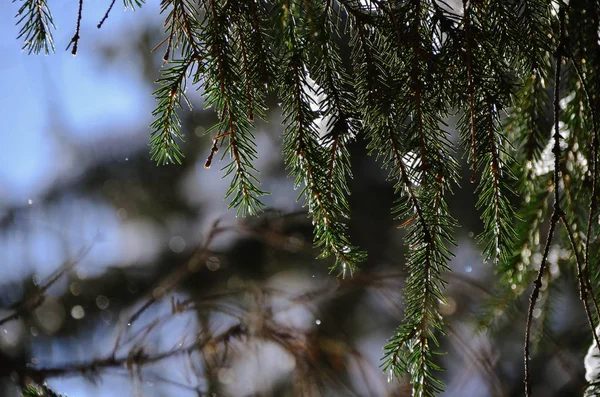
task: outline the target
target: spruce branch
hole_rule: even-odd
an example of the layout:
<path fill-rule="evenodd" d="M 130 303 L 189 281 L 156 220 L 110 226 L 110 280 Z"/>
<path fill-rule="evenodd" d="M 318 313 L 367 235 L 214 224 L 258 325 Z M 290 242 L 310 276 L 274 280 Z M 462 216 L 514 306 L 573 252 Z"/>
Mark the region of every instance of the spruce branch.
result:
<path fill-rule="evenodd" d="M 187 80 L 195 68 L 194 83 L 204 69 L 201 47 L 202 43 L 199 36 L 200 27 L 195 17 L 193 4 L 187 0 L 162 0 L 161 5 L 161 13 L 168 12 L 165 22 L 165 27 L 168 33 L 168 44 L 163 60 L 167 62 L 173 48 L 181 47 L 182 59 L 171 61 L 171 66 L 161 71 L 162 77 L 155 82 L 161 86 L 153 94 L 158 103 L 152 114 L 155 119 L 150 126 L 152 130 L 150 135 L 151 157 L 159 165 L 174 163 L 181 164 L 183 153 L 177 141 L 184 141 L 178 110 L 182 108 L 182 99 L 191 110 L 192 106 L 186 95 Z"/>
<path fill-rule="evenodd" d="M 313 89 L 309 83 L 306 66 L 307 60 L 302 56 L 305 50 L 302 44 L 307 42 L 299 34 L 300 29 L 296 21 L 307 20 L 301 15 L 292 15 L 300 9 L 287 1 L 283 1 L 279 28 L 284 41 L 278 44 L 283 67 L 280 71 L 280 95 L 283 100 L 284 126 L 284 152 L 286 165 L 296 177 L 295 181 L 296 187 L 303 186 L 300 195 L 305 197 L 304 203 L 308 208 L 315 226 L 314 237 L 315 245 L 323 250 L 320 257 L 324 258 L 333 255 L 336 260 L 331 270 L 338 268 L 343 276 L 356 270 L 357 264 L 365 259 L 365 254 L 351 245 L 346 228 L 340 218 L 347 213 L 337 200 L 328 200 L 328 167 L 324 153 L 315 124 L 319 113 L 311 108 L 314 103 L 309 94 Z"/>
<path fill-rule="evenodd" d="M 470 129 L 471 131 L 471 156 L 472 168 L 471 183 L 475 183 L 475 176 L 477 169 L 477 152 L 476 148 L 477 144 L 476 135 L 475 108 L 475 86 L 473 73 L 472 58 L 471 26 L 470 13 L 470 4 L 469 0 L 463 0 L 463 18 L 465 39 L 465 58 L 468 80 L 469 102 Z"/>
<path fill-rule="evenodd" d="M 165 37 L 155 49 L 165 45 L 165 66 L 154 95 L 158 101 L 150 136 L 151 156 L 159 164 L 182 161 L 180 110 L 186 100 L 186 85 L 203 88 L 206 105 L 215 109 L 218 121 L 208 131 L 212 139 L 205 166 L 210 168 L 219 149 L 230 159 L 222 170 L 231 180 L 226 196 L 241 215 L 258 213 L 263 207 L 255 163 L 258 155 L 255 143 L 255 119 L 267 119 L 267 98 L 274 93 L 282 103 L 284 120 L 283 147 L 286 165 L 314 223 L 314 245 L 321 248 L 323 257 L 333 256 L 342 274 L 352 273 L 366 255 L 351 243 L 348 230 L 351 163 L 349 147 L 355 138 L 365 138 L 368 151 L 381 160 L 398 198 L 391 212 L 406 233 L 406 317 L 386 347 L 384 368 L 395 376 L 409 374 L 415 395 L 431 397 L 444 389 L 436 377 L 437 365 L 433 357 L 444 325 L 439 306 L 443 298 L 455 224 L 445 200 L 459 179 L 456 157 L 443 123 L 450 111 L 459 111 L 460 146 L 464 148 L 473 183 L 477 180 L 477 209 L 481 212 L 484 255 L 495 263 L 502 284 L 500 296 L 487 299 L 483 325 L 491 328 L 498 309 L 509 315 L 516 311 L 527 285 L 532 282 L 525 333 L 525 393 L 531 394 L 530 343 L 539 334 L 547 335 L 545 325 L 534 327 L 534 311 L 540 308 L 544 325 L 549 322 L 547 299 L 551 292 L 542 288 L 542 283 L 558 275 L 548 269 L 559 222 L 564 225 L 561 243 L 569 244 L 574 260 L 579 291 L 596 346 L 600 342 L 594 324 L 600 312 L 596 293 L 598 270 L 593 264 L 597 249 L 598 186 L 600 79 L 593 73 L 599 68 L 600 54 L 597 44 L 599 14 L 589 1 L 573 2 L 536 0 L 500 1 L 462 0 L 462 15 L 440 0 L 371 1 L 349 0 L 227 0 L 161 0 Z M 29 52 L 53 51 L 52 18 L 46 0 L 21 0 L 17 16 L 24 47 Z M 75 32 L 68 46 L 76 54 L 80 36 L 83 0 L 79 0 Z M 549 85 L 553 54 L 556 59 L 553 100 L 549 101 Z M 130 319 L 134 322 L 154 301 L 149 299 Z M 543 258 L 538 272 L 531 270 L 533 257 Z M 124 0 L 125 7 L 140 7 L 142 0 Z M 114 5 L 113 0 L 97 26 L 102 27 Z M 40 304 L 44 297 L 37 294 L 25 309 Z M 0 325 L 25 313 L 20 307 Z M 545 243 L 538 240 L 549 222 Z M 349 48 L 351 74 L 344 59 Z M 342 22 L 347 22 L 347 31 L 339 31 Z M 569 37 L 565 32 L 565 18 L 569 23 Z M 560 8 L 558 24 L 553 9 Z M 520 194 L 519 209 L 513 205 Z"/>
<path fill-rule="evenodd" d="M 512 133 L 511 137 L 524 157 L 526 187 L 531 187 L 531 181 L 536 177 L 533 173 L 533 163 L 540 160 L 542 152 L 548 141 L 547 129 L 552 127 L 545 122 L 546 107 L 549 101 L 547 84 L 548 76 L 551 66 L 551 40 L 548 36 L 551 22 L 550 13 L 551 3 L 543 0 L 516 1 L 514 14 L 516 19 L 515 25 L 518 30 L 515 35 L 524 38 L 519 43 L 524 55 L 521 67 L 524 83 L 515 96 L 515 104 L 509 115 L 509 121 L 508 130 Z"/>
<path fill-rule="evenodd" d="M 123 2 L 125 9 L 130 8 L 134 11 L 135 11 L 136 7 L 139 8 L 145 3 L 145 0 L 123 0 Z"/>
<path fill-rule="evenodd" d="M 239 85 L 243 84 L 247 107 L 248 119 L 253 122 L 256 116 L 265 120 L 267 108 L 265 101 L 269 83 L 272 78 L 273 70 L 273 56 L 265 42 L 269 38 L 262 25 L 265 12 L 261 4 L 256 4 L 254 0 L 249 2 L 239 1 L 232 2 L 230 10 L 235 28 L 231 35 L 238 36 L 235 45 L 236 57 L 241 64 Z"/>
<path fill-rule="evenodd" d="M 447 262 L 451 254 L 445 244 L 453 243 L 452 232 L 455 223 L 449 212 L 443 196 L 457 176 L 453 158 L 449 153 L 445 133 L 439 129 L 439 116 L 445 111 L 435 101 L 428 102 L 430 92 L 423 90 L 423 69 L 435 70 L 434 59 L 429 50 L 434 29 L 427 20 L 421 20 L 420 5 L 414 2 L 398 9 L 382 11 L 390 19 L 386 22 L 395 30 L 388 37 L 367 26 L 361 18 L 351 13 L 351 29 L 355 32 L 351 41 L 357 99 L 361 105 L 364 128 L 369 141 L 368 149 L 382 159 L 383 167 L 389 170 L 389 179 L 394 180 L 395 192 L 401 195 L 392 212 L 408 230 L 405 240 L 409 250 L 406 258 L 409 274 L 405 290 L 406 304 L 404 324 L 399 328 L 386 346 L 383 367 L 392 376 L 410 375 L 414 396 L 432 396 L 440 392 L 443 386 L 432 372 L 441 369 L 433 361 L 434 350 L 438 343 L 434 333 L 442 332 L 442 319 L 438 309 L 439 302 L 443 300 L 442 290 L 445 284 L 442 274 L 447 270 Z M 400 52 L 410 54 L 410 58 L 395 56 Z M 391 63 L 396 67 L 383 66 Z"/>
<path fill-rule="evenodd" d="M 226 194 L 226 198 L 231 198 L 229 208 L 237 208 L 237 214 L 242 216 L 253 215 L 261 211 L 265 207 L 258 197 L 268 194 L 258 188 L 258 180 L 255 174 L 259 171 L 253 166 L 253 162 L 257 157 L 253 132 L 254 124 L 247 111 L 249 105 L 244 90 L 237 81 L 243 81 L 243 72 L 239 70 L 239 54 L 235 53 L 231 45 L 233 39 L 230 35 L 228 19 L 222 4 L 218 3 L 214 0 L 207 0 L 202 4 L 205 10 L 204 31 L 203 35 L 210 54 L 206 64 L 206 82 L 205 87 L 206 107 L 215 105 L 215 109 L 220 115 L 220 121 L 208 130 L 208 134 L 214 131 L 226 141 L 227 145 L 222 158 L 228 153 L 233 160 L 222 168 L 225 173 L 224 177 L 232 176 L 230 186 Z"/>
<path fill-rule="evenodd" d="M 482 144 L 487 141 L 489 146 L 485 151 L 481 150 L 484 166 L 480 183 L 477 190 L 478 194 L 477 208 L 483 210 L 482 217 L 485 227 L 479 239 L 485 242 L 484 254 L 487 259 L 493 258 L 494 264 L 504 263 L 510 259 L 516 234 L 512 224 L 517 217 L 510 198 L 514 196 L 510 183 L 516 179 L 511 170 L 512 157 L 506 152 L 506 140 L 498 126 L 499 122 L 495 121 L 497 113 L 496 107 L 488 96 L 483 107 L 485 113 L 482 118 L 480 126 L 486 129 L 488 135 L 485 139 L 481 139 Z"/>
<path fill-rule="evenodd" d="M 48 6 L 46 0 L 22 0 L 23 2 L 15 17 L 18 18 L 17 25 L 22 25 L 17 38 L 19 39 L 23 38 L 24 42 L 22 49 L 27 50 L 28 54 L 39 54 L 43 50 L 45 54 L 49 54 L 50 52 L 54 52 L 54 43 L 52 33 L 52 29 L 56 29 L 54 24 L 52 15 Z"/>
<path fill-rule="evenodd" d="M 313 39 L 308 66 L 311 76 L 315 81 L 317 88 L 315 94 L 320 99 L 319 106 L 319 111 L 326 129 L 326 133 L 321 139 L 322 145 L 329 150 L 328 160 L 327 195 L 330 205 L 334 205 L 334 197 L 338 203 L 336 209 L 344 218 L 349 218 L 348 191 L 349 193 L 348 179 L 352 177 L 350 166 L 350 156 L 347 146 L 352 139 L 360 133 L 360 122 L 353 106 L 355 102 L 355 96 L 349 75 L 346 71 L 339 53 L 339 49 L 334 40 L 336 35 L 336 28 L 320 2 L 313 1 L 311 7 L 313 17 L 309 21 Z"/>
<path fill-rule="evenodd" d="M 492 34 L 493 24 L 488 22 L 495 11 L 491 5 L 464 1 L 463 6 L 464 13 L 462 23 L 464 33 L 453 35 L 450 44 L 454 50 L 458 45 L 464 56 L 456 60 L 465 65 L 460 68 L 466 75 L 466 92 L 459 99 L 464 109 L 458 124 L 461 141 L 467 152 L 471 167 L 471 183 L 475 182 L 477 169 L 481 167 L 481 179 L 476 190 L 478 197 L 476 207 L 482 211 L 481 219 L 484 223 L 484 229 L 478 239 L 484 243 L 483 253 L 487 259 L 493 258 L 494 264 L 504 263 L 510 259 L 516 234 L 512 225 L 516 217 L 511 199 L 514 195 L 512 184 L 517 180 L 512 171 L 514 160 L 509 152 L 511 147 L 504 133 L 499 114 L 505 107 L 509 97 L 511 84 L 506 77 L 509 73 L 506 65 L 494 58 L 493 54 L 488 53 L 489 38 Z"/>
<path fill-rule="evenodd" d="M 171 61 L 172 66 L 163 70 L 161 78 L 156 81 L 162 86 L 153 93 L 158 103 L 157 107 L 152 114 L 155 118 L 151 126 L 152 131 L 150 135 L 151 155 L 151 159 L 156 161 L 158 165 L 174 163 L 181 163 L 183 154 L 176 140 L 184 140 L 180 129 L 181 121 L 177 111 L 182 107 L 181 103 L 182 99 L 191 109 L 191 105 L 185 93 L 186 83 L 186 77 L 190 72 L 190 68 L 193 63 L 193 57 L 187 59 L 175 60 Z"/>

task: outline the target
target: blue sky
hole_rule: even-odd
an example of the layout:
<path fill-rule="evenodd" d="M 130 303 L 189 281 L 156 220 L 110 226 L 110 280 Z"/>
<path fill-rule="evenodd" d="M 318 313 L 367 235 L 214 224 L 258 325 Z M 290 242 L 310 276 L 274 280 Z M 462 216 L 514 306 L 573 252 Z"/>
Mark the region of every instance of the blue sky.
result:
<path fill-rule="evenodd" d="M 99 140 L 120 139 L 119 135 L 143 132 L 140 123 L 149 124 L 153 101 L 148 86 L 142 82 L 135 71 L 137 66 L 135 59 L 106 63 L 98 53 L 100 45 L 136 34 L 144 24 L 160 18 L 158 7 L 155 1 L 134 12 L 130 10 L 124 12 L 122 4 L 116 4 L 102 29 L 98 30 L 96 26 L 108 6 L 109 2 L 85 2 L 78 56 L 74 57 L 65 48 L 74 32 L 77 6 L 77 1 L 63 1 L 49 2 L 57 28 L 54 34 L 56 53 L 49 55 L 29 55 L 21 50 L 22 41 L 16 39 L 19 29 L 14 18 L 21 2 L 0 2 L 0 51 L 4 60 L 0 65 L 0 92 L 0 112 L 3 122 L 3 143 L 0 147 L 0 202 L 22 203 L 35 198 L 53 181 L 69 172 L 68 153 L 61 142 L 61 138 L 79 145 L 91 146 Z M 142 145 L 148 137 L 144 136 L 130 137 Z"/>

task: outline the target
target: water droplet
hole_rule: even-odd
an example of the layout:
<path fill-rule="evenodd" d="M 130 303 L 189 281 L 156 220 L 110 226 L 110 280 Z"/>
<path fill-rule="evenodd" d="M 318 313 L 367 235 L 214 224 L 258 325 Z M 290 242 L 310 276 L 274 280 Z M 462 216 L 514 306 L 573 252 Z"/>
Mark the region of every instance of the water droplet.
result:
<path fill-rule="evenodd" d="M 110 303 L 108 298 L 107 297 L 102 295 L 98 295 L 95 300 L 97 306 L 102 310 L 104 310 L 108 308 Z"/>
<path fill-rule="evenodd" d="M 320 325 L 321 324 L 321 320 L 318 319 L 315 321 L 316 325 Z"/>
<path fill-rule="evenodd" d="M 219 270 L 220 266 L 221 266 L 219 258 L 214 256 L 212 256 L 207 259 L 206 264 L 207 268 L 211 271 L 215 271 Z"/>
<path fill-rule="evenodd" d="M 85 312 L 84 308 L 80 305 L 75 305 L 71 310 L 71 316 L 75 319 L 79 320 L 85 317 Z"/>
<path fill-rule="evenodd" d="M 71 293 L 75 296 L 79 296 L 81 293 L 81 288 L 80 284 L 76 282 L 72 282 L 69 287 Z"/>
<path fill-rule="evenodd" d="M 129 161 L 129 158 L 127 157 L 126 156 L 125 161 Z"/>
<path fill-rule="evenodd" d="M 33 204 L 33 200 L 31 199 L 29 199 L 28 202 L 29 205 L 32 205 Z"/>
<path fill-rule="evenodd" d="M 472 272 L 472 267 L 470 266 L 466 266 L 465 269 L 466 272 L 468 273 Z"/>
<path fill-rule="evenodd" d="M 130 327 L 131 325 L 131 323 L 127 323 L 127 326 Z"/>
<path fill-rule="evenodd" d="M 393 379 L 393 372 L 391 368 L 388 373 L 387 380 L 388 383 L 391 383 Z"/>
<path fill-rule="evenodd" d="M 175 236 L 171 238 L 169 243 L 169 247 L 173 252 L 178 253 L 183 252 L 186 246 L 186 243 L 182 236 Z"/>

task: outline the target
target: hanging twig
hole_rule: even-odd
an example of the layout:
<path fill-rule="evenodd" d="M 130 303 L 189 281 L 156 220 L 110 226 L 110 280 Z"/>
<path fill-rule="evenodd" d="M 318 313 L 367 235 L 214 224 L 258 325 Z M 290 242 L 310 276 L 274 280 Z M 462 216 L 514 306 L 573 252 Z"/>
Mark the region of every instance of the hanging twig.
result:
<path fill-rule="evenodd" d="M 112 0 L 109 7 L 106 12 L 102 19 L 100 21 L 97 26 L 98 29 L 100 29 L 108 17 L 116 1 L 117 0 Z"/>
<path fill-rule="evenodd" d="M 73 45 L 72 51 L 72 55 L 76 57 L 78 47 L 78 43 L 80 38 L 80 27 L 81 23 L 82 15 L 83 0 L 79 0 L 79 5 L 77 17 L 76 28 L 75 33 L 68 45 L 67 44 L 66 50 L 67 50 Z"/>
<path fill-rule="evenodd" d="M 560 206 L 560 196 L 559 192 L 560 174 L 560 133 L 559 126 L 561 65 L 562 61 L 564 34 L 564 26 L 565 10 L 561 5 L 560 12 L 560 25 L 559 42 L 558 47 L 555 53 L 556 61 L 554 87 L 554 99 L 553 103 L 554 123 L 554 146 L 552 151 L 554 155 L 554 171 L 553 175 L 554 195 L 554 208 L 542 259 L 536 280 L 531 294 L 527 316 L 524 351 L 525 376 L 524 380 L 526 397 L 531 396 L 531 375 L 529 366 L 530 356 L 530 336 L 534 309 L 542 284 L 542 278 L 545 272 L 547 263 L 549 250 L 556 227 L 558 222 L 564 214 Z"/>

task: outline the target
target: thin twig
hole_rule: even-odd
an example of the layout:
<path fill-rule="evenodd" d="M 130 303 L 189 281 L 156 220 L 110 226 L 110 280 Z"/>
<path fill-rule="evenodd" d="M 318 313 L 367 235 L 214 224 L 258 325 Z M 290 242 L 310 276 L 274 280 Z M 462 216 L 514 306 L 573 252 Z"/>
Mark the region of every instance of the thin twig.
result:
<path fill-rule="evenodd" d="M 579 286 L 580 298 L 583 302 L 588 322 L 592 332 L 596 345 L 600 347 L 600 342 L 594 324 L 587 297 L 587 285 L 584 279 L 584 275 L 581 261 L 577 249 L 577 247 L 573 232 L 563 211 L 560 217 L 567 231 L 570 243 L 571 243 L 577 266 L 577 275 Z"/>
<path fill-rule="evenodd" d="M 468 81 L 469 103 L 471 138 L 472 166 L 472 172 L 470 182 L 473 183 L 476 181 L 477 164 L 477 155 L 476 146 L 477 142 L 476 137 L 475 102 L 475 91 L 473 75 L 471 40 L 471 30 L 470 5 L 468 0 L 463 0 L 464 23 L 465 35 L 465 53 Z"/>
<path fill-rule="evenodd" d="M 81 23 L 82 15 L 83 0 L 79 0 L 79 6 L 78 10 L 76 28 L 75 33 L 68 45 L 67 44 L 66 50 L 67 50 L 73 45 L 72 51 L 72 55 L 76 57 L 78 47 L 78 43 L 80 38 L 80 27 Z"/>
<path fill-rule="evenodd" d="M 574 56 L 567 48 L 567 54 L 577 73 L 590 109 L 593 127 L 592 150 L 592 192 L 590 208 L 586 229 L 585 254 L 583 269 L 583 278 L 586 284 L 587 291 L 594 305 L 597 315 L 600 315 L 600 311 L 597 298 L 593 289 L 589 272 L 590 263 L 589 256 L 589 248 L 591 240 L 591 234 L 593 219 L 597 209 L 597 190 L 598 168 L 598 154 L 600 143 L 598 133 L 598 121 L 593 101 L 582 71 L 579 65 L 575 60 Z"/>
<path fill-rule="evenodd" d="M 554 146 L 553 150 L 554 158 L 554 171 L 553 175 L 554 195 L 554 208 L 542 259 L 530 298 L 527 317 L 525 337 L 524 356 L 525 376 L 524 380 L 526 397 L 530 397 L 532 392 L 531 383 L 531 375 L 529 367 L 530 353 L 529 349 L 531 328 L 532 324 L 534 308 L 542 285 L 542 278 L 545 272 L 550 245 L 558 222 L 564 214 L 560 206 L 559 184 L 560 178 L 560 156 L 561 152 L 560 145 L 559 114 L 560 108 L 560 87 L 562 56 L 563 51 L 565 10 L 562 6 L 560 9 L 560 30 L 558 47 L 555 54 L 556 60 L 554 87 L 553 111 L 554 115 Z"/>
<path fill-rule="evenodd" d="M 61 276 L 73 269 L 91 249 L 92 243 L 86 247 L 82 248 L 78 254 L 74 259 L 66 261 L 53 273 L 43 285 L 35 290 L 31 295 L 26 297 L 20 302 L 13 306 L 15 308 L 15 312 L 1 319 L 0 320 L 0 325 L 4 324 L 22 317 L 24 314 L 29 313 L 36 309 L 44 303 L 47 290 L 59 280 Z"/>
<path fill-rule="evenodd" d="M 212 225 L 209 233 L 205 241 L 194 253 L 189 261 L 176 269 L 159 283 L 153 290 L 160 287 L 164 293 L 160 294 L 152 294 L 141 307 L 130 316 L 126 323 L 128 328 L 152 305 L 163 297 L 191 273 L 198 270 L 200 265 L 206 258 L 209 254 L 208 248 L 214 238 L 221 230 L 218 226 L 220 219 L 217 219 Z M 120 333 L 114 346 L 112 356 L 115 356 L 120 344 L 122 333 Z"/>
<path fill-rule="evenodd" d="M 106 12 L 102 19 L 100 21 L 97 26 L 98 29 L 100 29 L 108 17 L 116 1 L 117 0 L 112 0 L 109 7 Z"/>
<path fill-rule="evenodd" d="M 120 358 L 116 358 L 112 355 L 108 357 L 87 362 L 66 365 L 53 367 L 33 368 L 27 367 L 16 371 L 22 375 L 27 375 L 37 379 L 44 379 L 51 377 L 90 373 L 94 373 L 100 370 L 108 368 L 117 368 L 125 366 L 127 368 L 139 367 L 158 362 L 171 357 L 190 353 L 194 351 L 203 349 L 205 346 L 228 342 L 231 338 L 239 338 L 245 334 L 246 329 L 239 324 L 235 324 L 214 338 L 209 336 L 190 345 L 171 350 L 150 355 L 144 352 L 142 348 L 130 351 L 128 355 Z"/>

